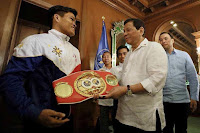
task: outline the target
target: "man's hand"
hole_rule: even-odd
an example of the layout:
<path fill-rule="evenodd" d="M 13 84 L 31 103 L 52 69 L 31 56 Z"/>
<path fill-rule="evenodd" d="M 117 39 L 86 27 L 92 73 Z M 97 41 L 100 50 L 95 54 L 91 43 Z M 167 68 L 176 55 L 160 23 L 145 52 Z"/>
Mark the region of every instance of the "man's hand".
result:
<path fill-rule="evenodd" d="M 93 98 L 96 99 L 100 98 L 100 99 L 104 98 L 103 99 L 105 98 L 106 99 L 110 98 L 117 99 L 122 96 L 126 94 L 127 90 L 127 87 L 125 86 L 115 86 L 117 87 L 113 87 L 110 91 L 106 92 L 107 94 L 103 96 L 98 94 L 95 94 Z"/>
<path fill-rule="evenodd" d="M 191 99 L 190 106 L 191 111 L 194 112 L 197 108 L 197 101 Z"/>
<path fill-rule="evenodd" d="M 43 109 L 38 118 L 39 124 L 40 122 L 43 126 L 51 128 L 58 127 L 69 121 L 69 119 L 67 118 L 63 119 L 65 116 L 65 114 L 60 112 L 57 112 L 53 110 L 49 109 Z"/>

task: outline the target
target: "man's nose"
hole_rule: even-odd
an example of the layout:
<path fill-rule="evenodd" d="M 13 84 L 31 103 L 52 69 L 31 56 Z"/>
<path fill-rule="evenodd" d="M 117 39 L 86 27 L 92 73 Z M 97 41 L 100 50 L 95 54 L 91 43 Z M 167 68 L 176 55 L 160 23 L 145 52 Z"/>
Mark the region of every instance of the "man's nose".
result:
<path fill-rule="evenodd" d="M 76 28 L 77 27 L 76 22 L 73 22 L 74 27 Z"/>

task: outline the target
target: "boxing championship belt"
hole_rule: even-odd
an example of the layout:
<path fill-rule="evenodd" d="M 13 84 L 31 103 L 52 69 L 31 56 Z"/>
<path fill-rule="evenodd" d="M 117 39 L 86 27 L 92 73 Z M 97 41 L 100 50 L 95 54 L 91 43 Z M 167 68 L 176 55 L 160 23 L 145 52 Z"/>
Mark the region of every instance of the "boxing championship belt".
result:
<path fill-rule="evenodd" d="M 101 95 L 103 95 L 107 93 L 105 92 L 111 90 L 114 86 L 118 86 L 118 81 L 116 77 L 112 73 L 104 71 L 90 70 L 84 70 L 86 71 L 81 71 L 73 73 L 54 81 L 53 82 L 54 93 L 55 93 L 58 104 L 73 104 L 82 102 L 91 98 L 92 98 L 94 93 L 98 93 Z"/>

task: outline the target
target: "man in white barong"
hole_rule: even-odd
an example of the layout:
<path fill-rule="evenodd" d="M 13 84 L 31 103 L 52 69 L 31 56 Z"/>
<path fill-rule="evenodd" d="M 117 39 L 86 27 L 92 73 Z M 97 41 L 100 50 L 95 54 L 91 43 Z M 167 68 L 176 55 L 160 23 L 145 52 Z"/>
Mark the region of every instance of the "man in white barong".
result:
<path fill-rule="evenodd" d="M 124 23 L 124 35 L 125 39 L 128 44 L 132 45 L 132 48 L 126 57 L 123 65 L 121 81 L 120 82 L 120 86 L 114 87 L 111 91 L 107 92 L 107 95 L 103 98 L 111 98 L 118 99 L 118 107 L 117 111 L 116 118 L 119 122 L 117 131 L 120 133 L 128 132 L 141 133 L 150 132 L 155 133 L 153 132 L 159 133 L 164 128 L 165 124 L 165 120 L 163 108 L 163 96 L 162 89 L 165 84 L 167 73 L 167 57 L 165 51 L 159 43 L 149 41 L 143 37 L 145 30 L 144 24 L 140 19 L 127 19 Z M 94 98 L 98 98 L 100 95 L 94 95 Z"/>

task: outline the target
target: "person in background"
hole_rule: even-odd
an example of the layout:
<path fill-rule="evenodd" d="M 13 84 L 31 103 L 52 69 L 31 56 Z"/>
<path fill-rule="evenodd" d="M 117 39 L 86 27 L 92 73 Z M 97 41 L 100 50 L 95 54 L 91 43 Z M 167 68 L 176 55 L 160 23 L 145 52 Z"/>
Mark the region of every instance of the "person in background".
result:
<path fill-rule="evenodd" d="M 162 32 L 159 37 L 159 40 L 166 52 L 168 57 L 168 73 L 166 83 L 163 89 L 164 100 L 164 109 L 166 121 L 166 126 L 163 131 L 165 132 L 163 133 L 173 133 L 173 129 L 175 125 L 175 132 L 178 133 L 187 133 L 187 121 L 190 109 L 193 113 L 196 110 L 197 106 L 197 102 L 199 99 L 199 87 L 198 76 L 195 68 L 191 58 L 190 57 L 186 52 L 175 49 L 173 45 L 174 41 L 173 37 L 170 33 L 166 32 Z M 188 91 L 186 83 L 186 80 L 189 81 L 189 86 L 190 94 Z"/>
<path fill-rule="evenodd" d="M 109 126 L 111 125 L 110 118 L 111 115 L 113 110 L 113 99 L 98 99 L 98 104 L 100 108 L 99 125 L 99 127 L 100 133 L 109 133 L 110 131 Z M 112 67 L 112 62 L 111 53 L 107 51 L 105 52 L 104 52 L 102 56 L 102 60 L 104 64 L 104 66 L 100 69 L 98 70 L 102 71 L 105 71 L 110 72 L 110 71 Z"/>
<path fill-rule="evenodd" d="M 98 95 L 99 94 L 94 95 L 93 99 L 102 98 L 111 98 L 118 99 L 118 105 L 116 117 L 118 124 L 117 129 L 118 133 L 130 132 L 141 133 L 154 133 L 161 133 L 165 125 L 165 121 L 163 105 L 163 87 L 164 87 L 167 75 L 167 57 L 165 51 L 159 43 L 155 42 L 148 41 L 144 36 L 145 29 L 144 22 L 139 19 L 131 18 L 124 21 L 124 35 L 125 39 L 128 44 L 132 45 L 132 49 L 128 53 L 123 64 L 122 74 L 120 84 L 120 86 L 114 87 L 104 96 Z"/>
<path fill-rule="evenodd" d="M 0 78 L 0 89 L 3 94 L 10 109 L 13 113 L 17 113 L 24 123 L 24 132 L 27 133 L 45 132 L 49 133 L 62 132 L 64 131 L 72 133 L 73 129 L 70 105 L 58 105 L 57 103 L 52 84 L 53 81 L 69 74 L 76 71 L 80 71 L 81 65 L 80 54 L 77 48 L 76 48 L 69 42 L 70 38 L 75 35 L 76 19 L 77 11 L 73 8 L 57 5 L 52 7 L 48 10 L 50 29 L 48 32 L 49 33 L 37 34 L 26 37 L 17 47 L 15 47 L 13 55 L 10 60 L 4 73 Z"/>
<path fill-rule="evenodd" d="M 119 65 L 116 66 L 111 68 L 111 73 L 115 75 L 117 77 L 118 81 L 118 83 L 121 79 L 121 73 L 123 65 L 123 63 L 127 54 L 129 51 L 130 50 L 126 47 L 128 46 L 122 45 L 118 47 L 117 50 L 117 57 L 119 61 Z M 113 126 L 114 132 L 117 132 L 117 125 L 116 118 L 115 120 L 116 115 L 118 100 L 116 99 L 114 99 L 113 106 L 113 117 L 112 115 L 113 121 Z"/>
<path fill-rule="evenodd" d="M 111 71 L 117 78 L 119 82 L 121 78 L 122 77 L 120 77 L 123 65 L 123 63 L 125 59 L 126 55 L 129 51 L 130 50 L 126 47 L 128 46 L 122 45 L 118 47 L 117 50 L 117 57 L 119 61 L 119 65 L 115 66 L 117 67 L 112 67 Z"/>

